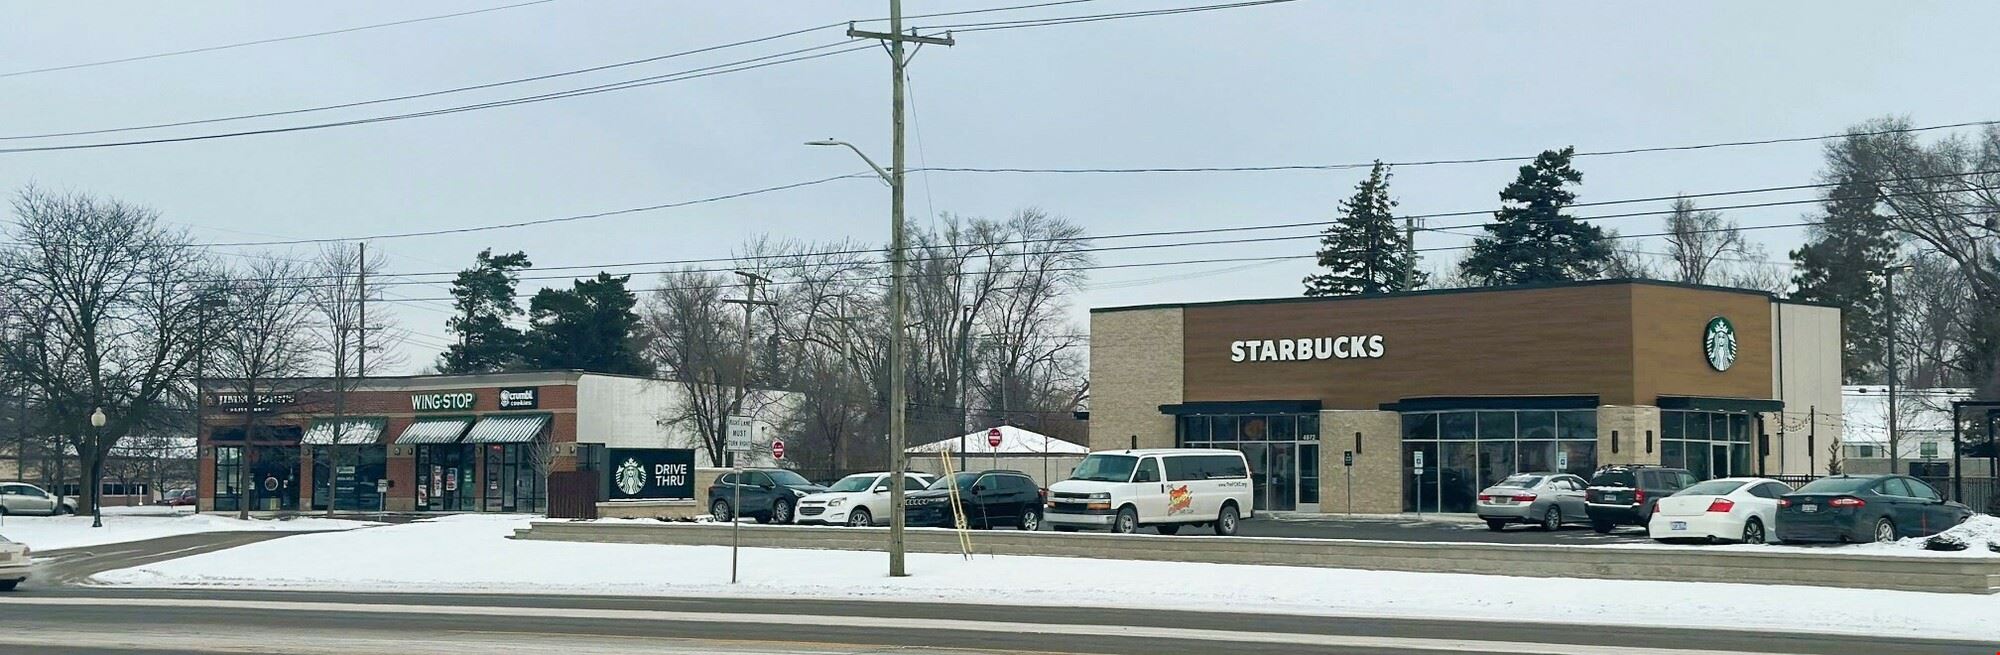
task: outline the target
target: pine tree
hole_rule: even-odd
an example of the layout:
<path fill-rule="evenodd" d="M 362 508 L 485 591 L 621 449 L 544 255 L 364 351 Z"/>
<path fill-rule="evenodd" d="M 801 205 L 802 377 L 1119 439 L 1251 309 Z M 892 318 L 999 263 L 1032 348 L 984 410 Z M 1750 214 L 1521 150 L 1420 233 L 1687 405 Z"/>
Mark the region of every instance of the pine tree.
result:
<path fill-rule="evenodd" d="M 501 371 L 519 366 L 523 360 L 524 337 L 520 331 L 507 325 L 507 320 L 523 313 L 513 300 L 519 277 L 517 271 L 532 265 L 523 252 L 494 256 L 489 248 L 477 254 L 475 266 L 460 272 L 452 284 L 455 316 L 447 321 L 447 327 L 458 339 L 440 356 L 439 372 L 453 374 Z"/>
<path fill-rule="evenodd" d="M 1847 177 L 1829 191 L 1820 223 L 1812 229 L 1808 243 L 1789 254 L 1794 263 L 1794 299 L 1835 305 L 1842 309 L 1844 337 L 1844 380 L 1851 384 L 1876 382 L 1879 378 L 1879 363 L 1883 361 L 1886 312 L 1882 305 L 1883 283 L 1881 273 L 1895 256 L 1896 247 L 1887 218 L 1877 211 L 1878 186 L 1866 179 Z"/>
<path fill-rule="evenodd" d="M 529 314 L 532 326 L 527 335 L 529 362 L 539 369 L 577 369 L 603 373 L 637 375 L 650 374 L 654 369 L 641 355 L 640 318 L 633 310 L 637 303 L 636 297 L 626 286 L 631 276 L 613 276 L 601 272 L 593 279 L 574 281 L 571 290 L 543 289 L 531 299 Z"/>
<path fill-rule="evenodd" d="M 1499 193 L 1505 206 L 1495 213 L 1495 221 L 1485 226 L 1488 235 L 1476 239 L 1469 255 L 1460 262 L 1462 274 L 1487 286 L 1498 286 L 1594 279 L 1600 276 L 1614 253 L 1602 230 L 1563 212 L 1577 197 L 1567 186 L 1582 182 L 1582 174 L 1571 166 L 1575 148 L 1567 147 L 1559 151 L 1544 151 L 1534 162 L 1519 169 L 1518 178 Z"/>
<path fill-rule="evenodd" d="M 1398 205 L 1387 193 L 1390 174 L 1386 165 L 1377 160 L 1366 179 L 1357 184 L 1355 194 L 1340 203 L 1340 216 L 1324 231 L 1317 263 L 1328 271 L 1304 278 L 1306 296 L 1336 296 L 1403 291 L 1422 286 L 1427 280 L 1428 274 L 1417 269 L 1419 259 L 1409 249 L 1409 237 L 1396 223 L 1392 210 Z"/>

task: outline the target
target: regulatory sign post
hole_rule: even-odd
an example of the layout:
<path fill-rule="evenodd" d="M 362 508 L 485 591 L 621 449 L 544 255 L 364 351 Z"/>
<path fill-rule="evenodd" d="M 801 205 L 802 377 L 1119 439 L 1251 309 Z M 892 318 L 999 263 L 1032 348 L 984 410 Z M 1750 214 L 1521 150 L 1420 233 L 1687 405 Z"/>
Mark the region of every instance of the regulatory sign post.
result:
<path fill-rule="evenodd" d="M 1354 456 L 1354 452 L 1350 450 L 1343 453 L 1343 463 L 1345 475 L 1346 491 L 1346 513 L 1351 516 L 1353 514 L 1352 509 L 1352 471 Z"/>
<path fill-rule="evenodd" d="M 726 444 L 732 464 L 732 500 L 729 510 L 729 518 L 732 524 L 731 584 L 738 582 L 738 555 L 740 547 L 740 508 L 741 488 L 744 482 L 741 456 L 749 454 L 753 450 L 751 418 L 746 416 L 729 416 L 727 419 Z"/>
<path fill-rule="evenodd" d="M 1413 468 L 1413 474 L 1415 478 L 1417 493 L 1417 500 L 1416 507 L 1418 518 L 1421 519 L 1423 514 L 1423 507 L 1422 492 L 1424 485 L 1422 479 L 1424 472 L 1424 451 L 1418 450 L 1412 453 L 1414 457 Z"/>
<path fill-rule="evenodd" d="M 771 453 L 774 459 L 781 461 L 785 459 L 786 447 L 785 442 L 781 439 L 773 441 L 770 447 Z"/>
<path fill-rule="evenodd" d="M 1569 459 L 1566 451 L 1558 451 L 1556 459 L 1556 468 L 1558 473 L 1566 473 L 1568 468 Z"/>
<path fill-rule="evenodd" d="M 1003 434 L 999 427 L 992 427 L 987 432 L 987 441 L 992 454 L 993 468 L 998 470 L 999 466 L 998 456 Z"/>

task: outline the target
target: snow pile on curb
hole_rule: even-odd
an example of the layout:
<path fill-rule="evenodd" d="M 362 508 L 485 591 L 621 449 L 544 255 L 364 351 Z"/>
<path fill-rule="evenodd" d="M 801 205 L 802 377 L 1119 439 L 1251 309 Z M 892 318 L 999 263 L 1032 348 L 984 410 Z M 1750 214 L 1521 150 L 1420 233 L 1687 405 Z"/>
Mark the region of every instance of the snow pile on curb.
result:
<path fill-rule="evenodd" d="M 91 527 L 92 517 L 87 515 L 50 517 L 7 516 L 0 526 L 0 535 L 42 551 L 119 543 L 206 532 L 259 531 L 301 531 L 346 530 L 379 524 L 362 521 L 301 517 L 293 518 L 240 520 L 230 516 L 207 514 L 166 514 L 106 513 L 101 529 Z"/>
<path fill-rule="evenodd" d="M 1892 542 L 1857 545 L 1854 550 L 1870 553 L 1915 552 L 1943 556 L 2000 557 L 2000 553 L 1988 549 L 1988 543 L 2000 542 L 2000 518 L 1981 514 L 1972 516 L 1966 522 L 1940 533 L 1960 539 L 1968 548 L 1962 551 L 1925 551 L 1925 544 L 1929 537 L 1911 537 Z"/>
<path fill-rule="evenodd" d="M 1942 638 L 1991 638 L 1991 617 L 2000 615 L 2000 596 L 1733 584 L 1566 579 L 1041 557 L 910 554 L 910 578 L 888 578 L 884 553 L 822 550 L 742 549 L 740 584 L 729 584 L 729 547 L 518 541 L 506 538 L 532 518 L 467 515 L 349 532 L 303 535 L 100 574 L 93 579 L 100 584 L 158 587 L 437 593 L 557 593 L 683 597 L 808 598 L 1119 607 L 1171 611 L 1187 608 L 1187 599 L 1201 599 L 1201 606 L 1242 612 L 1501 621 L 1538 620 L 1583 624 L 1685 627 L 1690 615 L 1710 629 L 1774 629 L 1770 608 L 1785 608 L 1784 630 Z M 1552 603 L 1550 597 L 1587 601 Z"/>

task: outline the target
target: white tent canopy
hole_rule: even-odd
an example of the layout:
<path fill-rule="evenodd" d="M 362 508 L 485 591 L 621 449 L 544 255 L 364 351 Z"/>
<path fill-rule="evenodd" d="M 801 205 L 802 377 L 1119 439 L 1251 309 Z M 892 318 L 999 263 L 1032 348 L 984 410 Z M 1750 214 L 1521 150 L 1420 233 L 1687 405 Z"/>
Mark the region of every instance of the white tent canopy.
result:
<path fill-rule="evenodd" d="M 1011 426 L 999 426 L 1002 438 L 998 449 L 988 446 L 987 429 L 976 430 L 963 436 L 964 453 L 970 455 L 991 455 L 997 451 L 1001 455 L 1087 455 L 1090 451 L 1088 447 Z M 960 438 L 954 437 L 908 448 L 907 453 L 933 453 L 946 452 L 955 454 L 960 452 Z"/>

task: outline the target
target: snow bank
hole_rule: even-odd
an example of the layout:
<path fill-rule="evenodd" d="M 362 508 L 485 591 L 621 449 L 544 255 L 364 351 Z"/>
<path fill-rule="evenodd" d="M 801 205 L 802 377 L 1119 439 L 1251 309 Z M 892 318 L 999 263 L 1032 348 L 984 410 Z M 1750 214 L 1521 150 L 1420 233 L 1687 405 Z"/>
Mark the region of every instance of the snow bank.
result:
<path fill-rule="evenodd" d="M 245 521 L 221 515 L 126 511 L 115 512 L 107 507 L 102 528 L 91 528 L 92 516 L 37 517 L 7 516 L 0 526 L 0 535 L 42 551 L 136 541 L 194 533 L 232 531 L 295 531 L 344 530 L 378 524 L 369 522 L 318 518 L 256 519 Z"/>
<path fill-rule="evenodd" d="M 740 584 L 728 584 L 730 549 L 714 547 L 516 541 L 504 538 L 531 519 L 463 516 L 403 525 L 295 537 L 100 574 L 95 581 L 114 585 L 421 592 L 518 592 L 691 597 L 714 596 L 849 599 L 1124 607 L 1178 611 L 1197 598 L 1201 607 L 1247 612 L 1448 619 L 1541 620 L 1579 623 L 1684 627 L 1691 615 L 1712 629 L 1779 629 L 1943 638 L 1992 638 L 1991 616 L 2000 616 L 2000 596 L 1751 585 L 1563 579 L 1086 559 L 912 554 L 907 561 L 913 577 L 888 579 L 883 553 L 809 550 L 743 549 Z M 1771 608 L 1784 608 L 1785 623 L 1773 626 Z"/>
<path fill-rule="evenodd" d="M 1924 548 L 1927 537 L 1906 538 L 1893 542 L 1863 544 L 1852 547 L 1855 552 L 1895 554 L 1920 554 L 1934 556 L 1961 557 L 2000 557 L 2000 553 L 1988 549 L 1988 543 L 2000 542 L 2000 518 L 1981 514 L 1975 515 L 1962 524 L 1943 532 L 1960 539 L 1969 547 L 1962 551 L 1931 551 Z"/>

